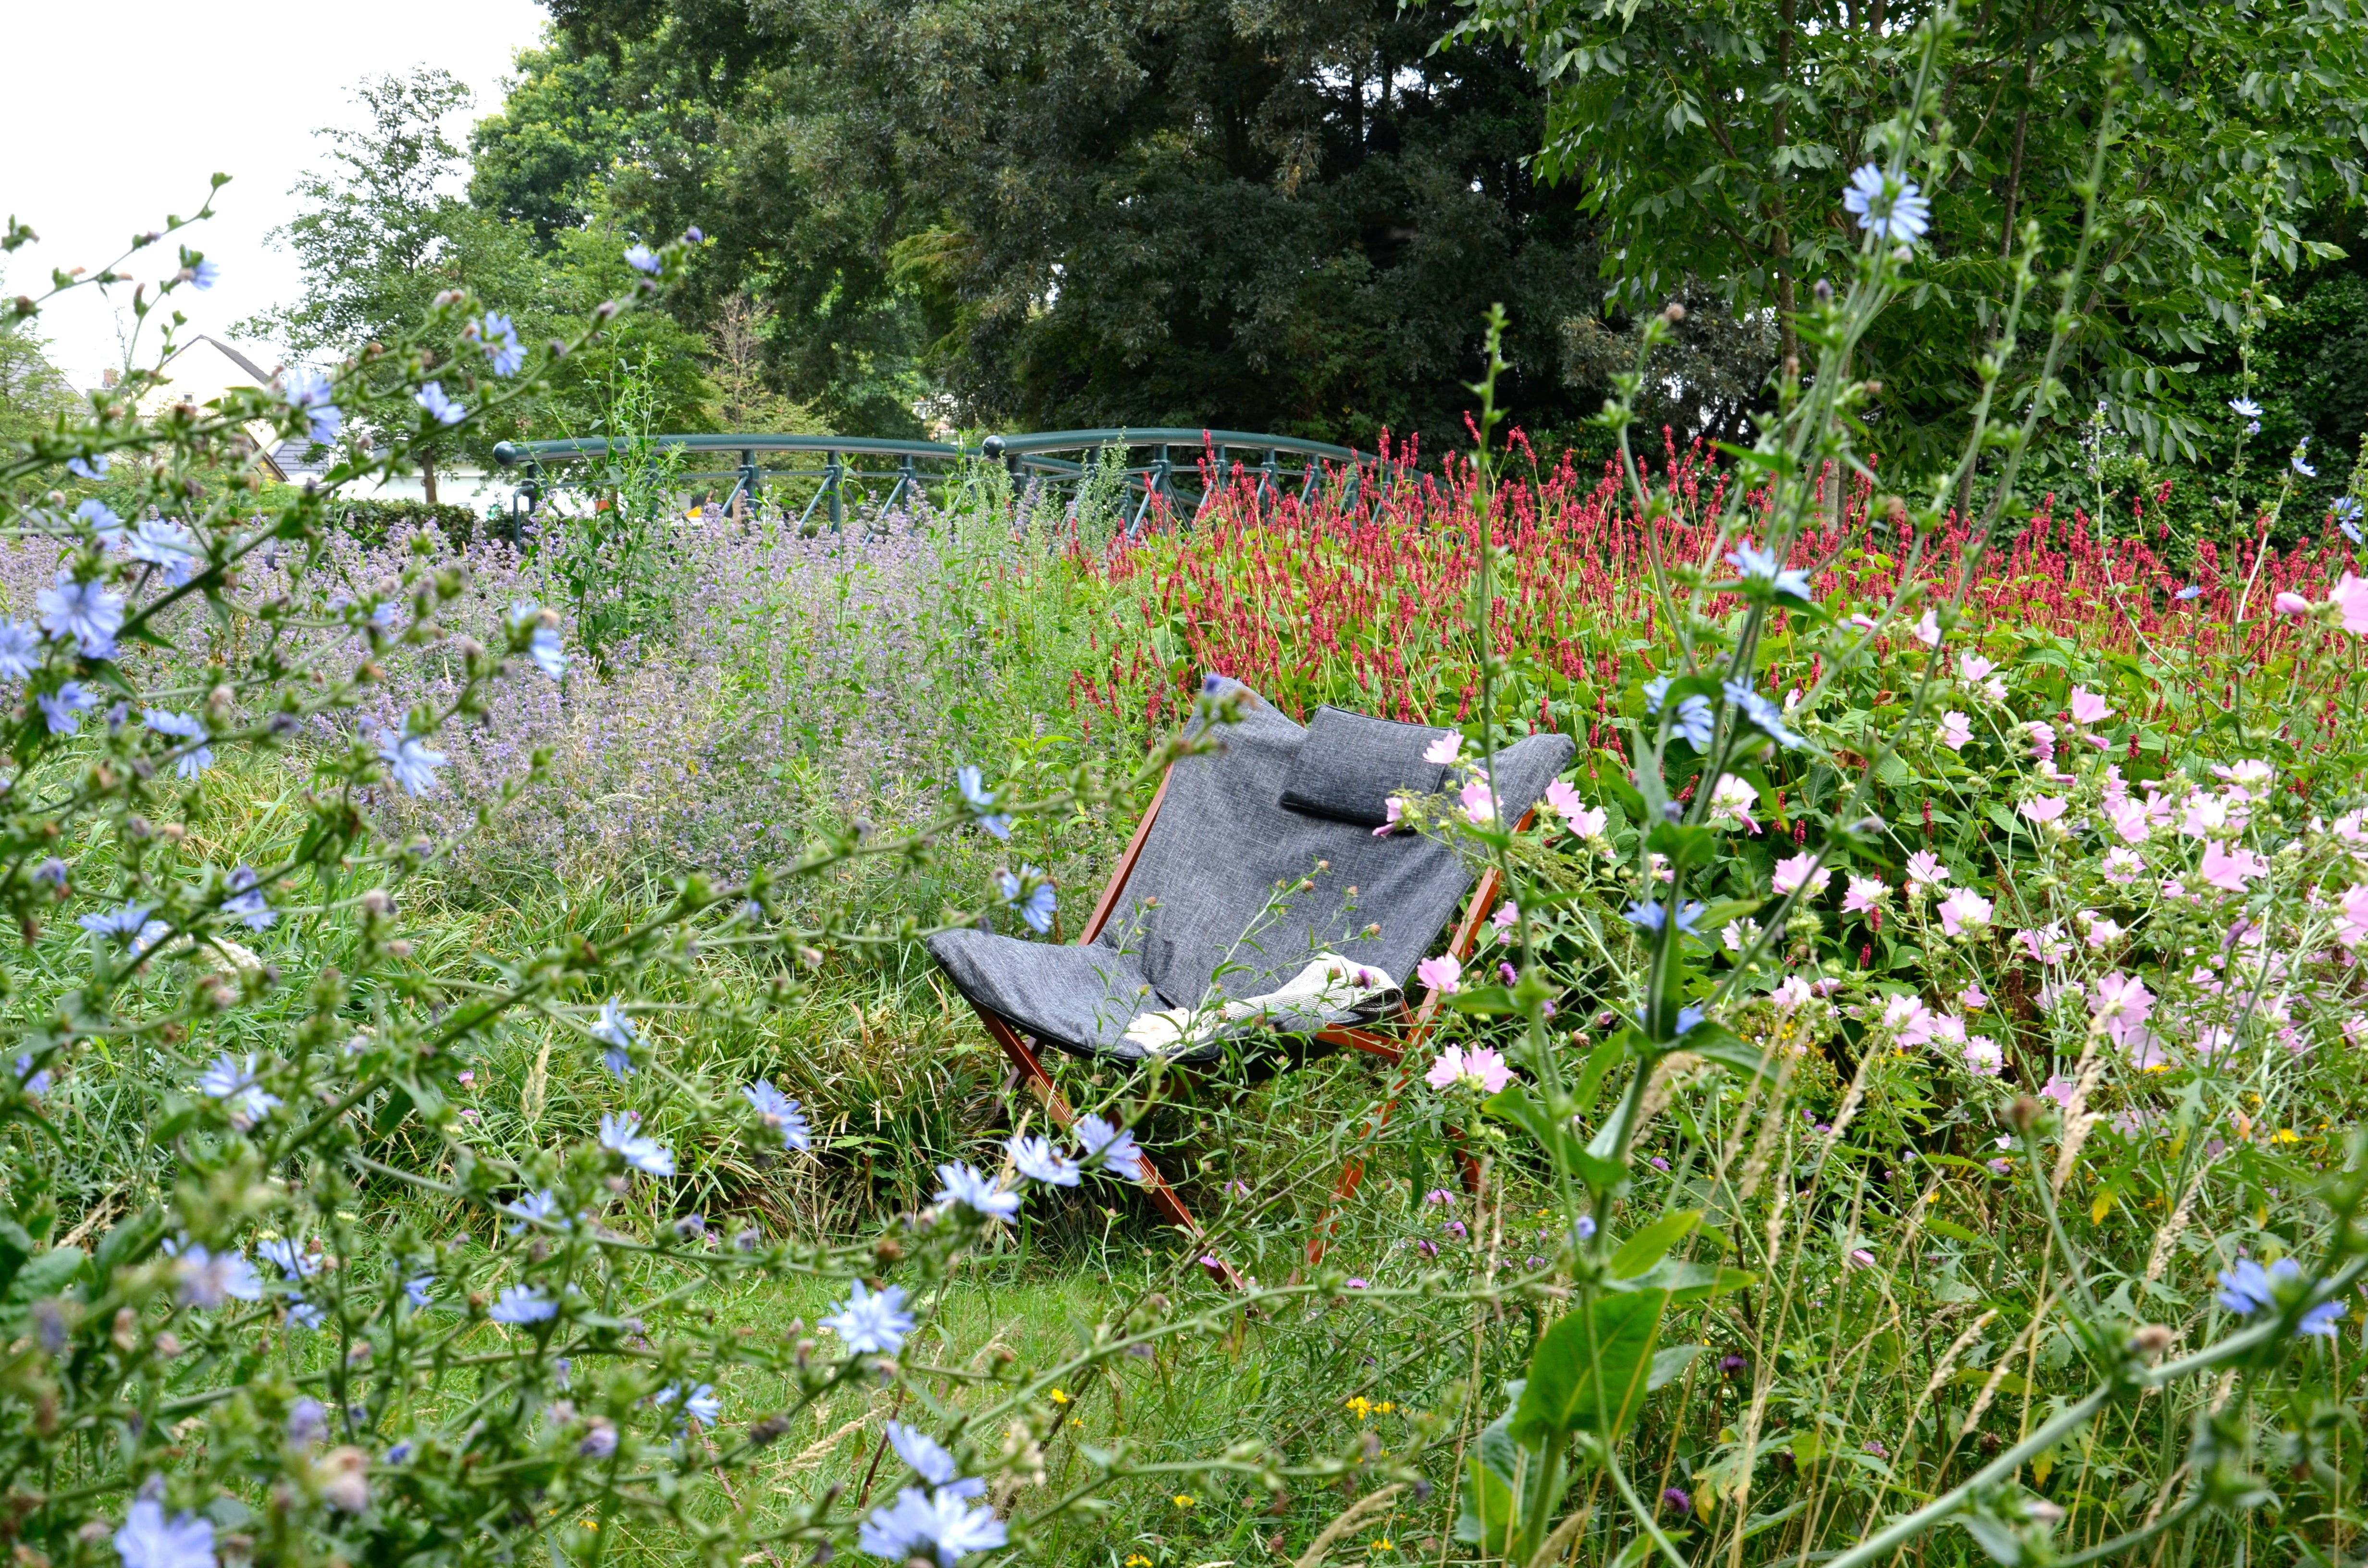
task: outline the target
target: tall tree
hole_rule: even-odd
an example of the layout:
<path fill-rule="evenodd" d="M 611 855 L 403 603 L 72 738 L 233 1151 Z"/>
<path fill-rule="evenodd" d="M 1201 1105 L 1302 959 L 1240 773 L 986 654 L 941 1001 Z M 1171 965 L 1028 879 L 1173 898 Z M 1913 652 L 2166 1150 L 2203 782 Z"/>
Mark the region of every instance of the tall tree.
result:
<path fill-rule="evenodd" d="M 279 233 L 303 266 L 304 290 L 300 299 L 247 324 L 303 355 L 359 356 L 370 342 L 393 342 L 427 320 L 438 293 L 464 287 L 509 316 L 528 342 L 626 289 L 632 275 L 620 257 L 631 239 L 605 211 L 555 215 L 550 233 L 472 203 L 460 193 L 469 165 L 441 130 L 444 119 L 471 102 L 470 89 L 441 71 L 423 67 L 410 75 L 368 79 L 355 92 L 369 119 L 364 128 L 323 130 L 329 166 L 301 178 L 294 192 L 307 207 Z M 696 337 L 661 312 L 635 312 L 600 346 L 557 367 L 549 396 L 453 444 L 424 446 L 418 453 L 427 497 L 437 499 L 437 463 L 466 457 L 486 464 L 495 441 L 531 435 L 587 434 L 599 428 L 621 363 L 650 382 L 660 424 L 671 429 L 705 429 L 711 392 L 700 369 Z"/>
<path fill-rule="evenodd" d="M 2357 5 L 2290 0 L 2233 6 L 2193 0 L 1988 0 L 1964 16 L 1942 0 L 1462 0 L 1458 43 L 1513 43 L 1551 94 L 1539 171 L 1573 187 L 1606 226 L 1606 277 L 1629 301 L 1656 302 L 1691 275 L 1716 281 L 1738 313 L 1772 306 L 1787 323 L 1804 288 L 1843 273 L 1841 254 L 1858 244 L 1839 200 L 1850 171 L 1875 155 L 1868 136 L 1904 103 L 1926 23 L 1943 29 L 1941 114 L 1918 131 L 1918 176 L 1933 200 L 1921 288 L 1868 341 L 1869 369 L 1887 389 L 1880 415 L 1889 453 L 1911 460 L 1952 445 L 1974 382 L 1973 363 L 2022 226 L 2037 223 L 2047 267 L 2067 261 L 2082 219 L 2078 191 L 2109 86 L 2121 85 L 2081 370 L 2117 420 L 2158 451 L 2194 452 L 2212 408 L 2183 373 L 2234 334 L 2263 283 L 2337 251 L 2304 236 L 2315 212 L 2357 199 L 2368 120 L 2368 25 Z"/>
<path fill-rule="evenodd" d="M 698 0 L 551 0 L 572 64 L 546 62 L 477 147 L 480 198 L 525 218 L 598 168 L 611 201 L 655 231 L 700 224 L 716 241 L 705 262 L 714 299 L 742 289 L 772 306 L 771 358 L 787 387 L 840 429 L 913 431 L 928 393 L 949 392 L 962 419 L 1017 425 L 1247 426 L 1371 443 L 1381 428 L 1458 444 L 1485 306 L 1502 300 L 1517 319 L 1515 397 L 1533 425 L 1573 422 L 1591 402 L 1562 379 L 1561 326 L 1597 306 L 1590 229 L 1573 194 L 1541 188 L 1524 165 L 1544 132 L 1544 98 L 1508 49 L 1436 58 L 1436 24 L 1401 18 L 1394 0 L 1178 0 L 1121 9 L 1083 0 L 761 0 L 752 7 Z M 543 128 L 554 122 L 584 128 L 562 156 Z M 632 111 L 602 121 L 599 95 Z"/>

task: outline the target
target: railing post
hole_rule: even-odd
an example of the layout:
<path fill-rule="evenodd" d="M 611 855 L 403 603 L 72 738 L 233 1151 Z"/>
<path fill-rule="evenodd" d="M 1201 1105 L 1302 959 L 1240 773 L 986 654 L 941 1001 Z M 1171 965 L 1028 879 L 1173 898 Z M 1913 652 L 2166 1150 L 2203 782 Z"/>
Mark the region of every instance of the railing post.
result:
<path fill-rule="evenodd" d="M 742 450 L 740 470 L 734 491 L 730 503 L 730 508 L 735 523 L 745 524 L 756 504 L 755 489 L 759 478 L 754 449 Z"/>
<path fill-rule="evenodd" d="M 843 524 L 843 504 L 841 487 L 844 470 L 841 455 L 837 450 L 828 452 L 825 483 L 828 495 L 828 514 L 831 529 L 835 533 L 840 531 Z"/>

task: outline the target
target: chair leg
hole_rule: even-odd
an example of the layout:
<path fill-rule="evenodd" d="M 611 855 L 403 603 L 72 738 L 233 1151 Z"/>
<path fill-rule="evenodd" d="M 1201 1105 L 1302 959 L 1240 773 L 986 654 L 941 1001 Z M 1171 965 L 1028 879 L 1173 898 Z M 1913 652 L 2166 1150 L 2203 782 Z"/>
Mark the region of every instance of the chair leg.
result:
<path fill-rule="evenodd" d="M 1064 1132 L 1074 1128 L 1077 1118 L 1033 1049 L 1006 1020 L 973 1003 L 973 1007 L 991 1038 L 995 1040 L 1023 1082 L 1042 1104 L 1049 1119 Z M 1202 1228 L 1146 1153 L 1143 1155 L 1145 1192 L 1156 1210 L 1196 1244 L 1203 1238 Z M 1201 1266 L 1224 1287 L 1239 1289 L 1243 1282 L 1231 1265 L 1212 1254 L 1203 1254 Z"/>

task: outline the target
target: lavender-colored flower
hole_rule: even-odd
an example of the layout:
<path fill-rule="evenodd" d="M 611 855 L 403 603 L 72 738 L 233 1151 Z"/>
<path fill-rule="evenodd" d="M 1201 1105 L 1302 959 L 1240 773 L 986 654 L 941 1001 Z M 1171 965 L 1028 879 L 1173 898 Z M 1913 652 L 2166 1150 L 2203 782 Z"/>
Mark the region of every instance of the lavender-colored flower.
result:
<path fill-rule="evenodd" d="M 1039 868 L 1027 864 L 1018 876 L 1006 869 L 996 873 L 997 891 L 1006 906 L 1016 906 L 1028 926 L 1041 934 L 1049 932 L 1055 909 L 1056 892 Z"/>
<path fill-rule="evenodd" d="M 85 915 L 78 917 L 77 924 L 85 931 L 95 936 L 128 939 L 138 937 L 151 912 L 149 906 L 128 902 L 116 910 Z"/>
<path fill-rule="evenodd" d="M 468 415 L 463 405 L 452 400 L 445 393 L 438 381 L 432 381 L 424 384 L 416 395 L 416 403 L 435 422 L 449 426 L 461 422 Z"/>
<path fill-rule="evenodd" d="M 507 1324 L 520 1325 L 546 1321 L 555 1316 L 559 1304 L 538 1287 L 514 1284 L 505 1288 L 486 1314 L 492 1321 Z"/>
<path fill-rule="evenodd" d="M 216 1568 L 211 1522 L 187 1511 L 167 1519 L 158 1499 L 143 1496 L 131 1503 L 125 1522 L 112 1537 L 122 1568 Z"/>
<path fill-rule="evenodd" d="M 614 1426 L 604 1418 L 594 1417 L 590 1424 L 590 1429 L 578 1446 L 578 1452 L 585 1457 L 598 1459 L 606 1458 L 614 1453 L 618 1444 L 618 1434 Z"/>
<path fill-rule="evenodd" d="M 491 368 L 495 375 L 506 378 L 515 374 L 524 364 L 526 356 L 510 317 L 500 312 L 489 312 L 473 327 L 481 347 L 491 362 Z"/>
<path fill-rule="evenodd" d="M 179 522 L 160 517 L 143 518 L 127 538 L 126 546 L 132 559 L 165 568 L 167 584 L 176 587 L 193 576 L 199 548 L 191 532 Z"/>
<path fill-rule="evenodd" d="M 416 797 L 430 793 L 437 786 L 435 770 L 447 765 L 447 756 L 427 747 L 421 737 L 406 734 L 397 737 L 391 732 L 379 733 L 377 756 L 405 792 Z"/>
<path fill-rule="evenodd" d="M 291 1406 L 285 1426 L 288 1442 L 299 1448 L 308 1448 L 321 1441 L 327 1433 L 326 1411 L 318 1400 L 302 1396 Z"/>
<path fill-rule="evenodd" d="M 52 1081 L 51 1073 L 45 1069 L 34 1071 L 34 1057 L 28 1052 L 17 1054 L 15 1064 L 20 1088 L 26 1095 L 37 1098 L 48 1092 Z"/>
<path fill-rule="evenodd" d="M 432 1295 L 437 1280 L 433 1273 L 424 1273 L 404 1280 L 404 1290 L 408 1302 L 414 1309 L 426 1309 L 432 1304 Z"/>
<path fill-rule="evenodd" d="M 1079 1166 L 1061 1154 L 1047 1138 L 1030 1135 L 1016 1135 L 1007 1142 L 1006 1149 L 1015 1167 L 1023 1176 L 1053 1186 L 1073 1187 L 1079 1185 L 1081 1178 Z"/>
<path fill-rule="evenodd" d="M 989 1506 L 970 1506 L 968 1495 L 945 1487 L 928 1494 L 915 1487 L 902 1490 L 895 1504 L 874 1509 L 859 1528 L 859 1545 L 866 1553 L 900 1563 L 925 1553 L 934 1555 L 942 1568 L 952 1568 L 962 1557 L 1007 1544 L 1008 1528 Z"/>
<path fill-rule="evenodd" d="M 972 808 L 979 826 L 996 839 L 1008 838 L 1010 817 L 994 813 L 995 797 L 984 788 L 982 772 L 977 767 L 965 765 L 957 770 L 957 784 L 962 796 Z"/>
<path fill-rule="evenodd" d="M 223 900 L 222 908 L 225 913 L 238 917 L 250 930 L 262 931 L 273 926 L 279 916 L 268 907 L 259 885 L 256 873 L 248 866 L 242 864 L 233 869 L 230 880 L 231 896 Z"/>
<path fill-rule="evenodd" d="M 176 773 L 184 779 L 194 778 L 215 761 L 214 756 L 208 744 L 209 733 L 203 722 L 195 716 L 153 708 L 143 710 L 143 722 L 149 729 L 162 734 L 195 743 L 192 746 L 183 748 L 176 762 Z"/>
<path fill-rule="evenodd" d="M 609 1048 L 604 1052 L 604 1065 L 620 1080 L 633 1071 L 629 1050 L 637 1042 L 637 1034 L 612 997 L 602 1003 L 598 1019 L 588 1031 Z"/>
<path fill-rule="evenodd" d="M 175 1256 L 178 1277 L 178 1298 L 183 1304 L 201 1310 L 214 1310 L 232 1299 L 255 1302 L 264 1294 L 263 1283 L 245 1256 L 233 1251 L 217 1255 L 197 1243 L 173 1249 L 168 1244 L 168 1253 Z"/>
<path fill-rule="evenodd" d="M 53 856 L 43 860 L 33 873 L 34 880 L 60 891 L 65 890 L 69 881 L 69 871 L 63 861 Z"/>
<path fill-rule="evenodd" d="M 1770 583 L 1775 596 L 1793 597 L 1806 604 L 1812 597 L 1806 572 L 1802 569 L 1786 569 L 1773 552 L 1746 543 L 1726 557 L 1745 581 L 1756 580 Z"/>
<path fill-rule="evenodd" d="M 638 271 L 649 274 L 657 274 L 663 263 L 657 254 L 645 245 L 637 244 L 623 252 L 623 258 L 628 266 Z"/>
<path fill-rule="evenodd" d="M 98 543 L 108 549 L 120 547 L 125 540 L 127 529 L 120 517 L 103 502 L 94 496 L 81 501 L 74 509 L 74 517 L 91 527 Z"/>
<path fill-rule="evenodd" d="M 513 628 L 523 628 L 530 621 L 535 623 L 529 639 L 528 653 L 540 670 L 554 681 L 565 674 L 567 658 L 558 629 L 544 619 L 544 610 L 533 600 L 522 599 L 513 604 L 510 613 Z"/>
<path fill-rule="evenodd" d="M 215 285 L 221 275 L 219 264 L 199 256 L 191 261 L 187 269 L 188 280 L 191 286 L 199 291 L 208 291 Z"/>
<path fill-rule="evenodd" d="M 561 1206 L 556 1195 L 546 1189 L 529 1195 L 506 1206 L 504 1211 L 517 1218 L 518 1221 L 507 1228 L 513 1236 L 529 1229 L 530 1224 L 549 1221 L 560 1215 Z"/>
<path fill-rule="evenodd" d="M 640 1118 L 634 1112 L 603 1114 L 599 1126 L 599 1141 L 603 1146 L 620 1155 L 632 1168 L 657 1176 L 672 1176 L 675 1173 L 675 1158 L 666 1145 L 638 1132 Z"/>
<path fill-rule="evenodd" d="M 701 1383 L 691 1388 L 687 1396 L 681 1384 L 669 1385 L 653 1396 L 655 1403 L 667 1406 L 680 1401 L 684 1414 L 706 1426 L 713 1426 L 721 1415 L 721 1403 L 715 1394 L 712 1384 Z"/>
<path fill-rule="evenodd" d="M 219 1056 L 199 1077 L 196 1087 L 208 1097 L 227 1102 L 234 1116 L 249 1122 L 257 1121 L 282 1104 L 279 1098 L 260 1088 L 255 1053 L 235 1060 L 226 1051 Z"/>
<path fill-rule="evenodd" d="M 761 1079 L 744 1087 L 743 1093 L 768 1128 L 780 1132 L 784 1149 L 804 1151 L 809 1148 L 809 1127 L 798 1101 L 784 1095 L 767 1080 Z"/>
<path fill-rule="evenodd" d="M 934 1487 L 943 1487 L 956 1496 L 972 1497 L 985 1494 L 985 1483 L 980 1478 L 962 1476 L 954 1456 L 928 1435 L 916 1428 L 892 1420 L 886 1424 L 885 1433 L 896 1454 L 919 1476 Z"/>
<path fill-rule="evenodd" d="M 103 452 L 86 458 L 76 456 L 68 460 L 66 466 L 70 474 L 75 477 L 95 482 L 106 478 L 110 463 L 110 457 Z"/>
<path fill-rule="evenodd" d="M 268 1238 L 257 1244 L 257 1251 L 267 1260 L 279 1267 L 287 1279 L 300 1279 L 311 1277 L 320 1269 L 320 1260 L 290 1238 Z"/>
<path fill-rule="evenodd" d="M 1728 679 L 1723 683 L 1722 691 L 1740 710 L 1747 720 L 1766 733 L 1779 747 L 1794 750 L 1803 744 L 1802 739 L 1788 728 L 1782 710 L 1773 701 L 1739 680 Z"/>
<path fill-rule="evenodd" d="M 839 1336 L 850 1354 L 894 1354 L 916 1325 L 914 1318 L 904 1311 L 905 1293 L 901 1287 L 891 1285 L 871 1293 L 860 1279 L 851 1283 L 849 1297 L 833 1315 L 818 1319 L 819 1326 L 830 1329 Z"/>
<path fill-rule="evenodd" d="M 1131 1131 L 1116 1127 L 1098 1115 L 1089 1114 L 1077 1119 L 1074 1131 L 1085 1153 L 1084 1165 L 1098 1165 L 1111 1173 L 1140 1183 L 1147 1179 L 1148 1165 Z"/>
<path fill-rule="evenodd" d="M 1698 751 L 1706 751 L 1710 745 L 1714 727 L 1714 714 L 1708 699 L 1701 694 L 1691 694 L 1680 699 L 1674 722 L 1676 732 Z"/>
<path fill-rule="evenodd" d="M 97 582 L 77 582 L 69 571 L 60 570 L 53 587 L 41 589 L 37 596 L 42 626 L 53 641 L 73 640 L 85 658 L 111 661 L 116 655 L 115 639 L 123 622 L 124 601 Z"/>
<path fill-rule="evenodd" d="M 288 372 L 282 380 L 282 393 L 291 408 L 307 415 L 309 440 L 322 445 L 337 440 L 342 426 L 342 410 L 333 402 L 334 390 L 328 379 L 315 370 L 301 369 Z"/>
<path fill-rule="evenodd" d="M 1015 1218 L 1020 1206 L 1019 1194 L 1000 1189 L 993 1179 L 984 1176 L 966 1163 L 948 1163 L 938 1165 L 938 1174 L 943 1186 L 931 1201 L 939 1205 L 968 1208 L 977 1218 L 992 1223 Z"/>
<path fill-rule="evenodd" d="M 0 619 L 0 679 L 17 682 L 28 680 L 40 661 L 40 641 L 38 629 L 32 623 L 10 619 Z"/>
<path fill-rule="evenodd" d="M 1911 243 L 1922 237 L 1930 224 L 1930 206 L 1915 182 L 1903 179 L 1895 183 L 1881 167 L 1870 162 L 1855 171 L 1842 199 L 1845 210 L 1858 218 L 1860 226 L 1884 243 Z"/>
<path fill-rule="evenodd" d="M 37 694 L 36 700 L 50 733 L 73 735 L 78 733 L 81 713 L 91 711 L 97 706 L 97 699 L 79 681 L 66 681 L 52 692 Z"/>

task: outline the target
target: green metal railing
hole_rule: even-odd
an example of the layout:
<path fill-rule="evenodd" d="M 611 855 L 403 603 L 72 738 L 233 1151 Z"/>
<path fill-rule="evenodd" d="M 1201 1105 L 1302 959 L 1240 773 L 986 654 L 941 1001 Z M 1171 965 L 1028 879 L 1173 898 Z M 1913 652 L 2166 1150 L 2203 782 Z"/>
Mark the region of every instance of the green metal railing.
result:
<path fill-rule="evenodd" d="M 881 517 L 945 478 L 964 460 L 1003 463 L 1019 492 L 1073 493 L 1112 446 L 1124 449 L 1130 529 L 1141 528 L 1156 505 L 1177 517 L 1194 515 L 1204 506 L 1203 460 L 1224 483 L 1238 471 L 1251 476 L 1261 503 L 1292 490 L 1309 495 L 1334 475 L 1344 487 L 1343 505 L 1355 505 L 1368 484 L 1388 483 L 1398 466 L 1343 446 L 1260 433 L 1177 427 L 1112 428 L 988 436 L 975 447 L 875 437 L 749 434 L 666 435 L 647 438 L 655 448 L 687 454 L 734 454 L 734 468 L 686 471 L 677 477 L 686 487 L 730 485 L 721 508 L 764 510 L 780 495 L 805 497 L 797 526 L 804 528 L 820 509 L 833 530 L 844 526 L 850 503 Z M 545 474 L 545 467 L 606 457 L 626 445 L 620 439 L 502 442 L 494 453 L 500 465 L 525 468 L 513 509 L 531 514 L 550 490 L 565 486 Z"/>

